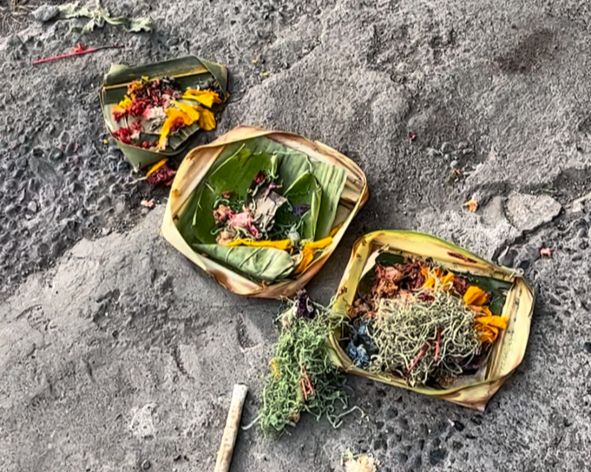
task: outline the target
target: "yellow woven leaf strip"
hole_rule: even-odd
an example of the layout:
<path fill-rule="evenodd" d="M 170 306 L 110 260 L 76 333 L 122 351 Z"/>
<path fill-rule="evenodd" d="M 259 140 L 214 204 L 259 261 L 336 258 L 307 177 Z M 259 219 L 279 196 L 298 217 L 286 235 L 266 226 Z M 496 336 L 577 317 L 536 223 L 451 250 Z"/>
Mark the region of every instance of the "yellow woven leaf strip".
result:
<path fill-rule="evenodd" d="M 210 131 L 216 128 L 216 121 L 214 113 L 209 110 L 205 108 L 200 108 L 200 112 L 199 125 L 200 128 L 206 131 Z"/>
<path fill-rule="evenodd" d="M 170 107 L 165 110 L 167 117 L 161 129 L 159 140 L 157 148 L 161 150 L 165 149 L 168 142 L 168 137 L 173 128 L 178 129 L 179 127 L 188 126 L 194 123 L 190 116 L 177 108 Z"/>
<path fill-rule="evenodd" d="M 176 101 L 171 101 L 171 105 L 172 104 L 188 115 L 193 122 L 197 122 L 200 118 L 200 114 L 199 110 L 195 107 L 191 105 L 182 102 Z"/>
<path fill-rule="evenodd" d="M 166 163 L 168 159 L 167 160 L 166 158 L 159 161 L 149 168 L 149 169 L 146 174 L 146 177 L 148 177 L 160 168 Z"/>
<path fill-rule="evenodd" d="M 268 240 L 259 240 L 243 239 L 239 238 L 231 241 L 224 245 L 231 247 L 246 246 L 264 248 L 273 248 L 287 251 L 287 250 L 291 249 L 293 245 L 292 241 L 288 239 L 272 241 Z"/>
<path fill-rule="evenodd" d="M 316 251 L 320 250 L 325 248 L 331 244 L 333 239 L 330 235 L 328 237 L 321 239 L 317 241 L 312 241 L 304 244 L 301 250 L 301 258 L 295 270 L 295 273 L 301 273 L 311 264 L 314 259 L 314 255 Z"/>
<path fill-rule="evenodd" d="M 192 88 L 188 88 L 181 97 L 184 99 L 193 100 L 198 102 L 208 108 L 211 108 L 215 104 L 221 103 L 221 100 L 217 92 L 210 90 L 201 90 Z"/>
<path fill-rule="evenodd" d="M 463 297 L 464 301 L 467 305 L 481 306 L 485 305 L 488 301 L 489 297 L 487 293 L 479 287 L 474 285 L 470 285 L 467 289 Z"/>

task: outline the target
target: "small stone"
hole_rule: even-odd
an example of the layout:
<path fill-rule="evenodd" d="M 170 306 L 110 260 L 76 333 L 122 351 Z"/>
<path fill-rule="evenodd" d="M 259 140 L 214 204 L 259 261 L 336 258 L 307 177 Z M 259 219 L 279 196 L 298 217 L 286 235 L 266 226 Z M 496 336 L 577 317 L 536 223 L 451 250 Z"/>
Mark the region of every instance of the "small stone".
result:
<path fill-rule="evenodd" d="M 536 195 L 513 193 L 508 198 L 506 205 L 507 216 L 512 224 L 518 229 L 522 231 L 532 231 L 540 226 L 553 220 L 560 212 L 562 208 L 561 204 L 553 198 L 548 195 Z"/>
<path fill-rule="evenodd" d="M 64 152 L 59 149 L 55 148 L 50 151 L 49 158 L 52 161 L 58 161 L 64 158 Z"/>
<path fill-rule="evenodd" d="M 39 7 L 31 13 L 34 19 L 38 21 L 43 23 L 51 20 L 57 17 L 60 12 L 58 6 L 44 4 Z"/>
<path fill-rule="evenodd" d="M 500 265 L 511 267 L 513 264 L 516 256 L 516 252 L 514 249 L 510 248 L 506 248 L 499 257 L 498 261 Z"/>
<path fill-rule="evenodd" d="M 591 342 L 587 341 L 588 342 L 585 342 L 583 346 L 585 351 L 590 354 L 591 354 Z"/>
<path fill-rule="evenodd" d="M 456 420 L 454 422 L 453 420 L 453 425 L 456 430 L 461 432 L 462 431 L 465 429 L 465 425 L 461 422 Z"/>
<path fill-rule="evenodd" d="M 455 169 L 458 168 L 459 162 L 456 160 L 452 160 L 449 165 L 451 169 Z"/>
<path fill-rule="evenodd" d="M 151 467 L 151 462 L 148 460 L 144 460 L 141 465 L 142 470 L 149 470 Z"/>
<path fill-rule="evenodd" d="M 38 204 L 34 201 L 30 201 L 27 206 L 27 209 L 32 213 L 36 213 L 38 210 Z"/>

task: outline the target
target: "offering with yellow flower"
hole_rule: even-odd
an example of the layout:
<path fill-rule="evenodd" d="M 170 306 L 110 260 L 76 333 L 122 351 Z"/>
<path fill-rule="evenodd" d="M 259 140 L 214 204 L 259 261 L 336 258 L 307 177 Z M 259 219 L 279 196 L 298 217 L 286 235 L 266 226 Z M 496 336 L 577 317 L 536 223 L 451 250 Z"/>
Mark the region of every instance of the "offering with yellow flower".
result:
<path fill-rule="evenodd" d="M 249 128 L 237 128 L 209 145 L 199 147 L 190 153 L 182 164 L 174 181 L 163 227 L 163 235 L 192 260 L 210 273 L 224 286 L 237 293 L 268 298 L 278 298 L 295 294 L 320 268 L 334 249 L 354 215 L 365 202 L 367 196 L 366 177 L 357 166 L 343 155 L 324 145 L 287 133 Z"/>
<path fill-rule="evenodd" d="M 139 67 L 113 66 L 107 75 L 101 93 L 103 113 L 108 130 L 116 140 L 117 144 L 136 168 L 144 167 L 181 152 L 191 136 L 200 130 L 210 131 L 216 128 L 216 112 L 220 111 L 227 96 L 227 70 L 222 66 L 192 56 Z"/>

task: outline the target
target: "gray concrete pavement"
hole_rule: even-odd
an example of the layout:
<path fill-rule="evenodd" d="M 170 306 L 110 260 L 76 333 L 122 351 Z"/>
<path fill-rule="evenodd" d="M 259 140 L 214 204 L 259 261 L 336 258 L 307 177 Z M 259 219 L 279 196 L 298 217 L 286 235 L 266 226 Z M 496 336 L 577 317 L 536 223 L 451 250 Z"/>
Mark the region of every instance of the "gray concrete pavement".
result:
<path fill-rule="evenodd" d="M 351 378 L 352 399 L 367 415 L 350 415 L 339 430 L 305 417 L 292 433 L 272 443 L 254 429 L 241 433 L 232 471 L 337 471 L 343 450 L 370 451 L 382 462 L 381 471 L 583 471 L 590 462 L 591 421 L 589 266 L 591 214 L 591 7 L 583 1 L 373 1 L 347 0 L 288 2 L 271 1 L 105 2 L 115 12 L 154 17 L 157 30 L 137 36 L 109 27 L 82 38 L 89 45 L 124 43 L 126 48 L 32 68 L 30 59 L 70 49 L 77 40 L 66 22 L 44 23 L 3 10 L 0 43 L 0 200 L 0 471 L 211 471 L 233 383 L 246 382 L 252 390 L 245 409 L 245 422 L 256 417 L 261 385 L 274 336 L 273 318 L 279 302 L 248 300 L 228 294 L 169 247 L 157 234 L 167 193 L 139 182 L 114 146 L 105 144 L 97 92 L 102 75 L 113 61 L 144 62 L 193 53 L 227 63 L 233 76 L 233 96 L 214 136 L 242 123 L 295 131 L 328 144 L 351 156 L 367 173 L 372 196 L 328 265 L 309 286 L 314 298 L 327 303 L 334 292 L 356 236 L 378 228 L 416 228 L 451 239 L 484 256 L 523 270 L 539 296 L 526 361 L 482 414 L 394 389 Z M 473 196 L 481 203 L 477 214 L 468 213 L 461 205 Z M 160 203 L 150 212 L 138 203 L 146 196 Z M 552 258 L 540 258 L 540 247 L 553 248 Z M 41 2 L 15 2 L 26 8 Z"/>

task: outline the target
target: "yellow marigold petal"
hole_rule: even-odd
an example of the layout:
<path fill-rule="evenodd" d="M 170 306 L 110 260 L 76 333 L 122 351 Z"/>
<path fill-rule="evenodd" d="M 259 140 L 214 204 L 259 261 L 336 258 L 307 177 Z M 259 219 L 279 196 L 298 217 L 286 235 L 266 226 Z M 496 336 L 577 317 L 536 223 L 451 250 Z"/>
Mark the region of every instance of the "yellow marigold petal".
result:
<path fill-rule="evenodd" d="M 435 280 L 433 277 L 429 276 L 428 275 L 423 284 L 423 288 L 434 288 L 435 284 Z"/>
<path fill-rule="evenodd" d="M 312 262 L 314 258 L 314 250 L 304 245 L 301 252 L 301 259 L 296 268 L 294 273 L 300 273 L 304 271 Z"/>
<path fill-rule="evenodd" d="M 482 316 L 475 318 L 475 328 L 479 335 L 481 342 L 486 343 L 493 343 L 497 338 L 501 329 L 505 330 L 508 324 L 508 320 L 506 317 L 490 315 L 492 316 Z"/>
<path fill-rule="evenodd" d="M 168 136 L 174 124 L 180 119 L 182 120 L 184 125 L 187 126 L 193 123 L 191 119 L 187 114 L 180 110 L 176 108 L 171 107 L 166 109 L 166 113 L 167 117 L 161 128 L 159 140 L 157 148 L 161 150 L 165 149 L 168 142 Z"/>
<path fill-rule="evenodd" d="M 452 272 L 448 272 L 445 276 L 442 277 L 441 282 L 444 285 L 453 284 L 454 278 L 455 280 L 455 276 Z"/>
<path fill-rule="evenodd" d="M 199 127 L 206 131 L 210 131 L 216 129 L 216 122 L 214 113 L 209 110 L 205 108 L 201 108 L 200 110 Z"/>
<path fill-rule="evenodd" d="M 152 166 L 150 168 L 147 172 L 146 175 L 147 178 L 157 170 L 162 167 L 166 163 L 168 159 L 163 159 L 159 161 Z"/>
<path fill-rule="evenodd" d="M 484 316 L 475 318 L 475 321 L 479 324 L 490 326 L 502 329 L 506 329 L 508 325 L 508 319 L 505 317 L 492 315 L 494 316 Z"/>
<path fill-rule="evenodd" d="M 463 297 L 464 301 L 467 305 L 483 306 L 487 303 L 489 298 L 487 293 L 479 287 L 471 284 L 468 288 Z"/>
<path fill-rule="evenodd" d="M 131 106 L 133 102 L 132 101 L 130 97 L 126 96 L 125 97 L 125 98 L 120 101 L 117 105 L 119 107 L 124 110 L 128 110 Z"/>
<path fill-rule="evenodd" d="M 333 238 L 330 236 L 328 236 L 324 238 L 316 241 L 310 242 L 307 243 L 306 246 L 316 250 L 319 249 L 323 249 L 325 248 L 332 243 Z"/>
<path fill-rule="evenodd" d="M 244 246 L 267 248 L 273 248 L 287 251 L 291 248 L 293 244 L 291 240 L 287 239 L 283 240 L 269 241 L 271 240 L 256 240 L 244 239 L 240 238 L 231 241 L 224 245 L 231 247 Z"/>
<path fill-rule="evenodd" d="M 333 238 L 329 236 L 317 241 L 312 241 L 304 244 L 301 250 L 301 258 L 295 270 L 295 273 L 300 273 L 304 271 L 313 261 L 315 252 L 325 248 L 332 243 Z"/>
<path fill-rule="evenodd" d="M 493 314 L 488 306 L 480 306 L 472 305 L 468 307 L 475 312 L 480 316 L 493 316 Z"/>
<path fill-rule="evenodd" d="M 185 92 L 182 97 L 184 99 L 194 100 L 198 102 L 208 108 L 212 108 L 213 104 L 217 104 L 222 103 L 218 93 L 214 91 L 210 90 L 203 90 L 188 88 Z"/>
<path fill-rule="evenodd" d="M 191 124 L 192 124 L 200 119 L 200 114 L 199 110 L 195 107 L 185 103 L 177 101 L 172 101 L 171 103 L 187 115 L 191 120 Z"/>

